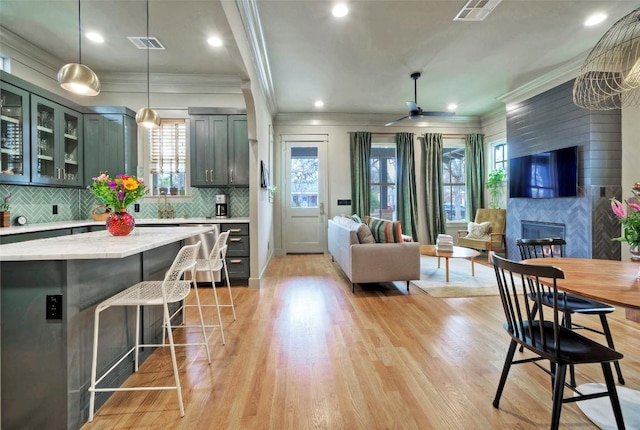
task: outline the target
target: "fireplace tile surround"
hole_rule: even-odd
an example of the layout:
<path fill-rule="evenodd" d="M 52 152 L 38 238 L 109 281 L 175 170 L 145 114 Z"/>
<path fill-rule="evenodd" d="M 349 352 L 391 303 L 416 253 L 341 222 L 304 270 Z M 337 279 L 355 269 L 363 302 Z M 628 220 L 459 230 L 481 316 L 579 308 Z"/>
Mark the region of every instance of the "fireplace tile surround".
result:
<path fill-rule="evenodd" d="M 565 224 L 566 256 L 572 257 L 595 258 L 621 260 L 621 250 L 620 243 L 610 239 L 620 235 L 620 226 L 611 212 L 610 205 L 610 198 L 614 196 L 621 197 L 621 187 L 581 187 L 580 196 L 573 198 L 533 199 L 514 198 L 508 200 L 507 211 L 508 216 L 507 227 L 508 258 L 516 260 L 520 258 L 515 242 L 522 234 L 521 220 L 534 220 L 542 223 Z"/>

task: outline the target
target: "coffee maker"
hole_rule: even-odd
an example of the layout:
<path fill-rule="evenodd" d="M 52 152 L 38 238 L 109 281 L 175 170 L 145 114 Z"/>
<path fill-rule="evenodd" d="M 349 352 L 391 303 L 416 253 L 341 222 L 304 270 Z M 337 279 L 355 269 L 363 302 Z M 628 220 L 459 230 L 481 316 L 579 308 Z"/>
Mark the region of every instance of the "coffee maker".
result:
<path fill-rule="evenodd" d="M 215 195 L 215 214 L 216 218 L 228 218 L 228 195 L 222 194 L 218 194 L 220 195 Z"/>

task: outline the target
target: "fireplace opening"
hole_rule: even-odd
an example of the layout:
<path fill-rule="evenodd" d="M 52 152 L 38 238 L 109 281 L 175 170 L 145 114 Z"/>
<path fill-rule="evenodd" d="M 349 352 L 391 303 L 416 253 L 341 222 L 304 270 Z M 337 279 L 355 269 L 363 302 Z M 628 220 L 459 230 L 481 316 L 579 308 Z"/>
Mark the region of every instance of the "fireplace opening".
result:
<path fill-rule="evenodd" d="M 521 239 L 558 238 L 565 239 L 565 224 L 544 222 L 523 220 L 521 223 Z"/>

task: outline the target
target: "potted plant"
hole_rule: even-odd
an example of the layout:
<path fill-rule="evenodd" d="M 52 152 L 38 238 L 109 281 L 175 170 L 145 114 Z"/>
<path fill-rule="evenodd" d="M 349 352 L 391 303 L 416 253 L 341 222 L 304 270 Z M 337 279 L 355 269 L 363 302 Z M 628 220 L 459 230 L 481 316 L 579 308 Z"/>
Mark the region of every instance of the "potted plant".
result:
<path fill-rule="evenodd" d="M 489 173 L 488 178 L 486 182 L 486 187 L 490 190 L 491 198 L 490 204 L 490 208 L 495 209 L 500 208 L 503 202 L 504 182 L 506 178 L 506 172 L 504 168 L 500 167 L 493 170 Z"/>
<path fill-rule="evenodd" d="M 10 206 L 9 199 L 12 197 L 10 192 L 0 203 L 0 227 L 10 227 L 10 217 L 11 219 L 10 210 Z"/>

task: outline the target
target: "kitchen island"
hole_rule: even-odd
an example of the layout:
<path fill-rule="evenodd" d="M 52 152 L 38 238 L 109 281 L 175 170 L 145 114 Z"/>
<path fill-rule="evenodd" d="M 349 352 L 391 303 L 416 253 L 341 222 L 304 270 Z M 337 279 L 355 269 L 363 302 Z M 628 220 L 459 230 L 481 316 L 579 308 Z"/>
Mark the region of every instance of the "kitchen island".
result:
<path fill-rule="evenodd" d="M 142 280 L 161 279 L 186 238 L 212 230 L 212 226 L 199 227 L 138 227 L 127 237 L 114 237 L 105 231 L 86 233 L 0 245 L 1 292 L 1 412 L 1 428 L 78 429 L 87 420 L 94 310 L 97 303 Z M 122 353 L 131 347 L 135 330 L 135 309 L 115 308 L 103 313 L 100 331 L 102 350 L 98 359 L 99 370 L 109 368 Z M 162 310 L 150 307 L 142 311 L 142 335 L 145 342 L 154 342 L 161 338 Z M 125 362 L 120 365 L 109 383 L 120 384 L 133 372 L 132 362 Z M 103 393 L 95 399 L 100 406 L 108 396 Z M 147 349 L 140 357 L 145 359 L 152 351 Z"/>

